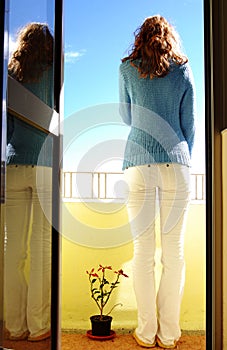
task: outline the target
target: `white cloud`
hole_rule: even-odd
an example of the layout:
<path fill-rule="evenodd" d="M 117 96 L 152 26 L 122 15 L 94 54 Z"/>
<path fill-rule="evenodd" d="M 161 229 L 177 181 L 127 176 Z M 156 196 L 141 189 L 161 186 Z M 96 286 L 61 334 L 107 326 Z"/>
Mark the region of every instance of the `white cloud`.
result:
<path fill-rule="evenodd" d="M 72 63 L 76 62 L 79 58 L 85 54 L 85 50 L 80 50 L 82 51 L 69 51 L 65 52 L 65 56 L 64 54 L 65 59 L 65 63 Z"/>
<path fill-rule="evenodd" d="M 15 38 L 11 35 L 9 35 L 9 43 L 8 41 L 9 45 L 9 55 L 11 55 L 11 54 L 16 48 L 17 43 Z"/>
<path fill-rule="evenodd" d="M 81 57 L 85 54 L 86 50 L 73 51 L 68 48 L 64 55 L 65 59 L 65 63 L 74 63 Z M 9 57 L 11 54 L 16 48 L 17 43 L 16 40 L 15 36 L 9 35 L 9 42 L 8 40 L 9 46 Z"/>

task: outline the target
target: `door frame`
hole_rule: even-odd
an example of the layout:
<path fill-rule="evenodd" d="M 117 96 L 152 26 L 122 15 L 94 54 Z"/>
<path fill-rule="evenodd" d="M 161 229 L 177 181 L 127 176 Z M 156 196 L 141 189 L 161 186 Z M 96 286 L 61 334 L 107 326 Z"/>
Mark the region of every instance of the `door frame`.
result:
<path fill-rule="evenodd" d="M 207 239 L 206 248 L 206 315 L 206 343 L 207 349 L 223 350 L 223 254 L 223 190 L 222 185 L 223 181 L 222 174 L 222 137 L 221 133 L 227 126 L 227 84 L 226 86 L 227 76 L 226 64 L 227 60 L 227 47 L 226 43 L 227 27 L 227 4 L 225 0 L 204 0 L 204 8 L 205 76 L 205 122 L 206 144 L 206 192 L 207 196 L 206 203 L 206 235 Z"/>

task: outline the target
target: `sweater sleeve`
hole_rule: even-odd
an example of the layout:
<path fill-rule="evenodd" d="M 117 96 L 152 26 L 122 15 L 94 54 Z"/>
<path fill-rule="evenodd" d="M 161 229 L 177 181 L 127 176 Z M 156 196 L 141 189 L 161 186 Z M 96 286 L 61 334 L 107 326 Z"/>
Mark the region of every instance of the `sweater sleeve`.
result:
<path fill-rule="evenodd" d="M 186 83 L 186 89 L 185 91 L 181 102 L 180 113 L 181 128 L 186 141 L 188 144 L 190 155 L 191 156 L 194 143 L 195 133 L 195 126 L 196 108 L 195 91 L 192 73 L 188 70 L 188 75 Z"/>
<path fill-rule="evenodd" d="M 125 81 L 120 65 L 119 74 L 119 101 L 120 103 L 119 108 L 119 112 L 123 121 L 128 125 L 131 125 L 131 100 L 127 90 Z"/>

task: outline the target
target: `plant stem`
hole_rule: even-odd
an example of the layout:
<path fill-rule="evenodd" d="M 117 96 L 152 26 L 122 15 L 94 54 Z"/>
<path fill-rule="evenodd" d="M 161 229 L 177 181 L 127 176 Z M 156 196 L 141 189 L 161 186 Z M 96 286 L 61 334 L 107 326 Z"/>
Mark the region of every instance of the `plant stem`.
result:
<path fill-rule="evenodd" d="M 103 307 L 104 309 L 104 307 L 107 303 L 113 291 L 114 287 L 117 283 L 119 279 L 119 275 L 117 275 L 117 278 L 115 282 L 114 282 L 112 287 L 109 293 L 107 298 L 106 299 L 104 304 Z"/>
<path fill-rule="evenodd" d="M 100 285 L 101 295 L 101 310 L 100 308 L 101 314 L 101 320 L 103 316 L 103 309 L 105 305 L 104 300 L 104 294 L 103 290 L 105 278 L 105 271 L 103 268 L 102 273 L 102 281 Z"/>
<path fill-rule="evenodd" d="M 99 304 L 94 295 L 94 293 L 92 289 L 93 289 L 92 277 L 90 275 L 89 279 L 90 281 L 90 285 L 91 295 L 93 299 L 97 305 L 100 311 L 101 313 L 102 311 L 102 310 Z"/>
<path fill-rule="evenodd" d="M 118 303 L 114 305 L 111 309 L 106 315 L 107 317 L 113 310 L 113 309 L 119 305 L 123 306 L 123 304 L 122 303 Z"/>

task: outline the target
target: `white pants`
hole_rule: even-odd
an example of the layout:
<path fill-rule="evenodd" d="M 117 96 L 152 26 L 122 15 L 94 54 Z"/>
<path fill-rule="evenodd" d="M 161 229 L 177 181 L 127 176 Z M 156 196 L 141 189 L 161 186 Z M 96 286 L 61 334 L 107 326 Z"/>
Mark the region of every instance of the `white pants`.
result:
<path fill-rule="evenodd" d="M 188 167 L 178 164 L 156 164 L 131 167 L 125 170 L 125 178 L 129 188 L 129 193 L 127 206 L 128 212 L 134 244 L 133 272 L 134 280 L 134 287 L 138 310 L 138 326 L 136 330 L 137 336 L 143 341 L 147 343 L 153 343 L 157 334 L 164 345 L 171 345 L 176 340 L 178 340 L 181 334 L 179 323 L 181 302 L 185 278 L 184 245 L 184 229 L 187 210 L 189 201 L 190 183 L 190 173 Z M 154 270 L 155 266 L 155 251 L 156 247 L 155 234 L 155 218 L 158 213 L 160 216 L 160 222 L 162 253 L 162 274 L 157 296 L 156 291 Z M 157 200 L 159 205 L 157 210 Z"/>
<path fill-rule="evenodd" d="M 31 337 L 44 333 L 50 329 L 50 301 L 51 279 L 51 225 L 46 217 L 51 218 L 52 169 L 48 167 L 42 167 L 19 165 L 11 165 L 7 167 L 7 181 L 5 213 L 5 229 L 6 233 L 5 250 L 5 289 L 6 327 L 13 336 L 18 336 L 29 329 Z M 27 264 L 28 273 L 24 272 Z M 38 183 L 36 177 L 39 176 Z M 26 262 L 29 257 L 29 263 Z"/>

